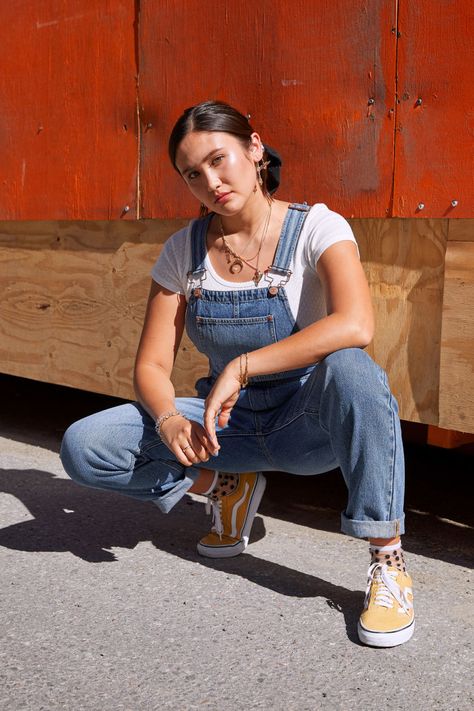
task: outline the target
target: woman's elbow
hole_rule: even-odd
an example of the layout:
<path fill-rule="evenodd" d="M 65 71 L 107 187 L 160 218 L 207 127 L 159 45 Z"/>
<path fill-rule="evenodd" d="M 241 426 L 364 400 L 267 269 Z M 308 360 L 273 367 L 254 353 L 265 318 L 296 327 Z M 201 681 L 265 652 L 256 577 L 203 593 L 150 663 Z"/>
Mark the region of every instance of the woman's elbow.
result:
<path fill-rule="evenodd" d="M 372 342 L 374 335 L 374 320 L 372 316 L 359 321 L 355 325 L 355 337 L 357 341 L 357 346 L 361 348 L 365 348 Z"/>

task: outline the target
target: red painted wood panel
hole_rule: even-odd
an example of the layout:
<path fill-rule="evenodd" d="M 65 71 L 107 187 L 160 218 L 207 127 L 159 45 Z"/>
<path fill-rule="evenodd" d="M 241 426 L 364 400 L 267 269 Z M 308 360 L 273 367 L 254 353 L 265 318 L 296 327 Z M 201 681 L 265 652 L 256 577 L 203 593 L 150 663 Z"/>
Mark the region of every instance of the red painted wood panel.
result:
<path fill-rule="evenodd" d="M 400 0 L 399 15 L 398 68 L 398 95 L 394 195 L 394 215 L 409 217 L 471 217 L 474 213 L 474 3 L 470 0 Z M 452 207 L 451 200 L 457 201 L 459 205 Z"/>
<path fill-rule="evenodd" d="M 285 164 L 279 197 L 295 200 L 323 201 L 347 216 L 387 216 L 391 203 L 394 128 L 393 119 L 396 45 L 395 20 L 396 0 L 295 0 L 289 3 L 284 0 L 205 2 L 198 0 L 140 0 L 140 100 L 143 131 L 141 177 L 143 215 L 150 218 L 195 215 L 197 205 L 169 165 L 166 150 L 167 138 L 175 120 L 186 107 L 210 98 L 224 99 L 252 117 L 252 122 L 264 140 L 281 152 Z"/>
<path fill-rule="evenodd" d="M 133 0 L 43 0 L 39 2 L 1 2 L 0 14 L 2 37 L 0 48 L 0 92 L 2 107 L 0 114 L 0 148 L 2 159 L 0 166 L 0 219 L 118 219 L 126 205 L 131 209 L 125 213 L 130 218 L 136 216 L 137 150 L 136 105 L 135 9 Z"/>

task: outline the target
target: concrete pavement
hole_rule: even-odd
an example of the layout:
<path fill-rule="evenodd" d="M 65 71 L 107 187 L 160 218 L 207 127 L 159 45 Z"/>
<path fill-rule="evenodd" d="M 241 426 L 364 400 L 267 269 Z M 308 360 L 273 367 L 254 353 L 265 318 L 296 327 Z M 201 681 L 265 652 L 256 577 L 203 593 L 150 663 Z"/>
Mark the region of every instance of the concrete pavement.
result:
<path fill-rule="evenodd" d="M 473 708 L 473 524 L 472 520 L 473 458 L 461 453 L 414 447 L 407 448 L 408 476 L 407 504 L 409 533 L 404 539 L 408 562 L 415 583 L 417 626 L 413 639 L 406 645 L 388 650 L 369 649 L 358 644 L 356 626 L 363 599 L 368 558 L 366 543 L 339 534 L 339 512 L 344 505 L 344 486 L 338 473 L 308 478 L 272 474 L 253 532 L 253 542 L 244 555 L 226 562 L 211 562 L 196 555 L 195 543 L 209 526 L 201 498 L 188 496 L 166 517 L 156 507 L 76 486 L 63 473 L 57 453 L 63 427 L 78 416 L 108 406 L 110 399 L 1 376 L 3 401 L 0 429 L 0 515 L 1 617 L 0 710 L 136 711 L 190 710 L 242 711 L 252 709 L 303 711 L 365 709 L 465 711 Z"/>

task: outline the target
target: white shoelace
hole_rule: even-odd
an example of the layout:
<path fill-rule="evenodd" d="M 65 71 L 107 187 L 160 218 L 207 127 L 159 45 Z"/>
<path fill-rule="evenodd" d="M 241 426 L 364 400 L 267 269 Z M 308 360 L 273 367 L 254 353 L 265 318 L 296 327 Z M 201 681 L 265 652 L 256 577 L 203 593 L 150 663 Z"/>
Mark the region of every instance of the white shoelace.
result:
<path fill-rule="evenodd" d="M 365 600 L 365 608 L 367 608 L 370 596 L 370 591 L 374 580 L 377 585 L 377 589 L 374 600 L 374 604 L 382 607 L 393 608 L 393 598 L 397 601 L 404 612 L 408 614 L 409 610 L 413 607 L 412 603 L 407 598 L 406 591 L 401 590 L 400 586 L 395 582 L 399 571 L 393 570 L 389 570 L 386 564 L 374 563 L 370 565 L 368 572 L 369 576 L 368 581 Z"/>
<path fill-rule="evenodd" d="M 222 540 L 223 528 L 221 513 L 221 507 L 222 503 L 220 498 L 216 500 L 212 499 L 208 496 L 205 506 L 206 514 L 210 515 L 212 510 L 212 530 L 216 532 L 219 536 Z"/>

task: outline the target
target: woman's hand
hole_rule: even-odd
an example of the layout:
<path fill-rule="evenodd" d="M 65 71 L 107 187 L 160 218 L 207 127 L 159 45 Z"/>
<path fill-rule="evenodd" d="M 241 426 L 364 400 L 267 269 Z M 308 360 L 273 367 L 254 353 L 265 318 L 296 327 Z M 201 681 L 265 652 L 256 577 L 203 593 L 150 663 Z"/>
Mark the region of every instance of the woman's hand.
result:
<path fill-rule="evenodd" d="M 231 411 L 238 398 L 241 388 L 241 386 L 238 375 L 239 371 L 239 359 L 235 361 L 231 361 L 217 378 L 205 402 L 204 421 L 204 426 L 213 447 L 217 450 L 219 446 L 216 435 L 215 419 L 218 415 L 218 425 L 223 428 L 229 420 Z"/>
<path fill-rule="evenodd" d="M 161 427 L 161 438 L 164 443 L 174 454 L 180 463 L 185 466 L 189 466 L 203 462 L 207 462 L 211 455 L 215 454 L 216 447 L 212 444 L 210 438 L 203 427 L 197 421 L 189 420 L 181 416 L 175 416 L 164 421 Z"/>

